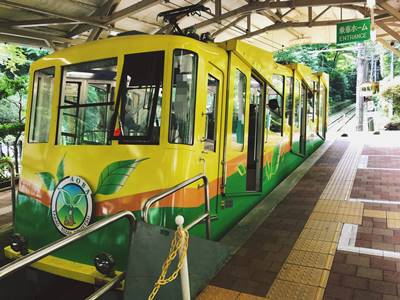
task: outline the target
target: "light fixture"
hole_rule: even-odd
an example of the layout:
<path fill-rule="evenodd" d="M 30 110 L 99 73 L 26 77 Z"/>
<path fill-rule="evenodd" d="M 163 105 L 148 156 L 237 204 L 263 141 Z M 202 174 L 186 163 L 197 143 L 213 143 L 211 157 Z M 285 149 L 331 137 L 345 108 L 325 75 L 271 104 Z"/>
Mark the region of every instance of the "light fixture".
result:
<path fill-rule="evenodd" d="M 368 7 L 370 8 L 374 8 L 376 4 L 376 1 L 374 0 L 367 0 L 366 2 Z"/>
<path fill-rule="evenodd" d="M 113 277 L 115 274 L 114 268 L 115 266 L 115 261 L 112 255 L 107 253 L 100 253 L 95 257 L 94 262 L 97 271 L 104 275 L 109 277 Z"/>

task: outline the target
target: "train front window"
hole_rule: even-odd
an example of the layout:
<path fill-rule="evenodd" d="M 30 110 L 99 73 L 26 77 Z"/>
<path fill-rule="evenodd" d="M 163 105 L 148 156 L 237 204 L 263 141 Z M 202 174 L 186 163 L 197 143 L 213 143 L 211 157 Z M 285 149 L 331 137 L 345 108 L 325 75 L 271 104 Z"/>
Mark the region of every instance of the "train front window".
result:
<path fill-rule="evenodd" d="M 54 67 L 43 69 L 35 72 L 34 81 L 32 100 L 31 111 L 31 117 L 29 129 L 29 136 L 28 141 L 31 143 L 47 143 L 48 141 L 50 127 L 51 115 L 51 109 L 53 90 L 54 71 Z"/>
<path fill-rule="evenodd" d="M 193 145 L 194 139 L 194 127 L 195 115 L 196 93 L 197 71 L 198 56 L 191 51 L 178 49 L 179 50 L 174 50 L 173 59 L 173 74 L 169 129 L 169 143 Z"/>
<path fill-rule="evenodd" d="M 59 118 L 57 143 L 61 145 L 103 145 L 110 144 L 111 140 L 110 131 L 110 124 L 114 110 L 114 99 L 117 58 L 108 59 L 88 62 L 75 65 L 70 65 L 63 68 L 63 77 Z"/>
<path fill-rule="evenodd" d="M 164 65 L 164 52 L 160 52 L 139 53 L 126 55 L 123 70 L 121 81 L 121 113 L 120 117 L 121 123 L 121 133 L 120 142 L 132 144 L 158 144 L 160 137 L 162 94 L 162 88 Z"/>

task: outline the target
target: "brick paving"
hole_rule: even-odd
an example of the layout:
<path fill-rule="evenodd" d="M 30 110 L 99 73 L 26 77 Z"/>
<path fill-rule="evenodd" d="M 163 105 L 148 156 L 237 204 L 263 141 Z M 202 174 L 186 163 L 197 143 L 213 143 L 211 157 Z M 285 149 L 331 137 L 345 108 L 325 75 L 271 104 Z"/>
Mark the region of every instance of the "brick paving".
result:
<path fill-rule="evenodd" d="M 337 250 L 333 263 L 329 279 L 324 295 L 324 299 L 329 300 L 338 299 L 342 300 L 351 299 L 361 299 L 359 300 L 377 299 L 381 300 L 386 299 L 399 299 L 400 295 L 400 261 L 397 259 L 352 253 Z"/>
<path fill-rule="evenodd" d="M 400 156 L 391 156 L 381 155 L 379 156 L 369 156 L 368 158 L 368 162 L 367 167 L 370 168 L 383 168 L 396 169 L 400 169 Z"/>
<path fill-rule="evenodd" d="M 338 140 L 330 148 L 270 215 L 211 283 L 212 293 L 203 293 L 199 299 L 298 299 L 370 299 L 389 300 L 400 299 L 400 147 L 395 147 L 400 136 L 394 133 L 386 133 L 379 137 L 374 136 L 362 137 L 361 143 L 366 143 L 362 149 L 362 144 L 352 144 L 344 156 L 343 154 L 349 144 Z M 305 229 L 310 221 L 319 229 L 315 230 Z M 336 218 L 338 213 L 349 214 L 351 218 Z M 330 198 L 323 195 L 332 187 L 333 191 Z M 359 155 L 367 156 L 368 164 L 364 164 L 364 157 L 358 162 Z M 338 239 L 326 244 L 325 239 L 331 241 L 337 233 Z M 339 222 L 342 230 L 333 230 Z M 225 296 L 215 298 L 216 293 L 223 293 Z M 352 214 L 359 212 L 358 219 L 354 219 Z M 357 154 L 351 158 L 352 151 Z M 343 181 L 334 180 L 335 176 Z M 350 183 L 347 177 L 351 177 Z M 301 250 L 298 246 L 304 246 Z"/>
<path fill-rule="evenodd" d="M 362 169 L 358 169 L 351 194 L 351 198 L 371 199 L 375 200 L 379 200 L 400 201 L 400 185 L 399 183 L 400 171 L 390 170 Z"/>
<path fill-rule="evenodd" d="M 400 157 L 400 147 L 391 146 L 381 147 L 372 146 L 366 145 L 363 150 L 362 155 L 399 155 Z"/>
<path fill-rule="evenodd" d="M 362 169 L 358 169 L 350 198 L 366 199 L 370 202 L 364 202 L 364 214 L 362 220 L 362 224 L 357 227 L 355 246 L 369 249 L 389 251 L 393 253 L 400 252 L 400 228 L 390 228 L 387 217 L 396 216 L 396 212 L 400 212 L 400 187 L 399 183 L 400 168 L 400 154 L 400 147 L 373 147 L 366 145 L 362 151 L 362 155 L 368 155 L 367 169 Z M 360 299 L 367 300 L 371 299 L 388 300 L 400 299 L 400 259 L 392 258 L 387 255 L 379 256 L 336 251 L 328 283 L 324 295 L 324 299 Z M 399 171 L 393 170 L 381 170 L 386 168 L 399 169 Z M 380 169 L 368 169 L 369 168 L 382 168 Z M 392 203 L 386 201 L 397 201 Z"/>
<path fill-rule="evenodd" d="M 304 227 L 314 207 L 335 169 L 338 162 L 347 148 L 349 143 L 345 141 L 336 141 L 292 190 L 283 201 L 262 224 L 212 281 L 211 285 L 248 294 L 264 297 L 267 293 L 287 258 Z"/>

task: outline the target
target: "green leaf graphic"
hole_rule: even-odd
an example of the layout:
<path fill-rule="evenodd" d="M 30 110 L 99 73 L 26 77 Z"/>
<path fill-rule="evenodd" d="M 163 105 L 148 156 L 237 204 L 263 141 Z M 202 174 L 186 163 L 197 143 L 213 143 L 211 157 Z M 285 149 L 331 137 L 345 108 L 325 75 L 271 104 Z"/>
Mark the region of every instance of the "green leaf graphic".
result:
<path fill-rule="evenodd" d="M 112 194 L 120 190 L 131 173 L 136 167 L 138 163 L 148 158 L 144 159 L 118 161 L 110 164 L 101 172 L 97 187 L 95 194 L 99 194 L 108 195 Z"/>
<path fill-rule="evenodd" d="M 52 174 L 48 172 L 39 172 L 38 174 L 47 190 L 47 191 L 51 192 L 54 190 L 55 184 L 55 180 Z"/>
<path fill-rule="evenodd" d="M 58 181 L 61 181 L 64 177 L 64 162 L 65 154 L 59 165 L 57 169 L 57 173 L 56 173 Z"/>
<path fill-rule="evenodd" d="M 70 206 L 71 204 L 72 206 L 72 201 L 71 197 L 72 198 L 68 191 L 61 189 L 60 192 L 61 190 L 62 199 L 64 203 L 65 204 Z"/>
<path fill-rule="evenodd" d="M 75 206 L 79 203 L 82 198 L 84 198 L 85 194 L 78 194 L 74 196 L 72 202 L 73 206 Z"/>

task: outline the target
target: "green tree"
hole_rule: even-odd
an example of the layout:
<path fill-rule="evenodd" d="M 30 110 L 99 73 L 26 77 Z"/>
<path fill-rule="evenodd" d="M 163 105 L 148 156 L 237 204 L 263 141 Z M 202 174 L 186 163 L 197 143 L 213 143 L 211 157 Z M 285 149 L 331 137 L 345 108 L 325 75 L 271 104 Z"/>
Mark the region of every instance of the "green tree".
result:
<path fill-rule="evenodd" d="M 19 46 L 0 44 L 0 122 L 0 141 L 12 141 L 16 169 L 18 172 L 19 158 L 18 144 L 23 133 L 25 120 L 27 90 L 29 78 L 28 76 L 30 64 L 35 60 L 48 53 L 48 51 L 39 49 L 18 47 Z"/>

